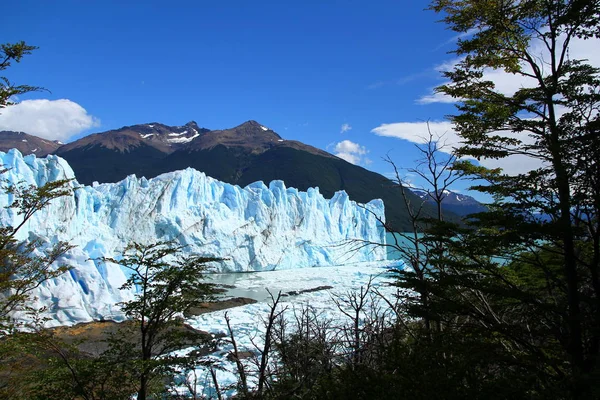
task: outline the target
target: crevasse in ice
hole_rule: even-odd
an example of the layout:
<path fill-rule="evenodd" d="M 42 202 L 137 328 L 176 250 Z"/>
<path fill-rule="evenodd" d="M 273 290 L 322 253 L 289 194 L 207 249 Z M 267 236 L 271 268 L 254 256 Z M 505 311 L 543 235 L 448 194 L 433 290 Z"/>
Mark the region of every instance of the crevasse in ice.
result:
<path fill-rule="evenodd" d="M 96 319 L 122 319 L 117 303 L 131 298 L 133 293 L 119 289 L 126 279 L 126 272 L 116 265 L 100 263 L 98 257 L 116 257 L 129 242 L 151 243 L 171 239 L 185 246 L 185 253 L 221 257 L 225 260 L 212 266 L 219 271 L 258 271 L 323 266 L 385 259 L 384 247 L 362 246 L 347 243 L 351 238 L 382 244 L 386 234 L 374 215 L 384 218 L 384 206 L 382 200 L 374 200 L 361 207 L 349 199 L 345 191 L 338 192 L 330 199 L 325 199 L 315 187 L 303 192 L 285 186 L 282 181 L 273 181 L 267 186 L 262 182 L 256 182 L 244 188 L 221 182 L 193 169 L 187 169 L 164 174 L 152 179 L 129 177 L 117 183 L 81 186 L 74 180 L 71 185 L 77 188 L 73 195 L 53 200 L 49 206 L 35 214 L 19 232 L 18 240 L 39 240 L 42 248 L 62 239 L 76 246 L 59 261 L 73 267 L 70 272 L 43 284 L 35 293 L 37 306 L 46 306 L 54 324 L 76 323 Z M 18 182 L 38 186 L 52 180 L 75 177 L 73 171 L 65 160 L 53 155 L 43 158 L 25 156 L 13 149 L 6 153 L 0 152 L 0 161 L 8 171 L 1 176 L 10 184 Z M 7 208 L 14 198 L 3 190 L 0 194 L 0 223 L 17 225 L 21 219 L 13 209 Z"/>

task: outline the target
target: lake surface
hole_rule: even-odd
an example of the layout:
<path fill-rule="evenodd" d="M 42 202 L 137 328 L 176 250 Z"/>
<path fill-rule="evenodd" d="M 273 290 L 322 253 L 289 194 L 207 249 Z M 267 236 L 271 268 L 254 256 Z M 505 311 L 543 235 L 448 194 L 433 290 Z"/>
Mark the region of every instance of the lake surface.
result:
<path fill-rule="evenodd" d="M 400 234 L 396 234 L 388 232 L 386 235 L 386 243 L 391 244 L 395 243 L 394 240 L 394 236 L 396 236 L 399 245 L 408 248 L 413 248 L 412 244 L 404 235 L 414 235 L 410 232 L 405 232 Z M 399 251 L 391 247 L 386 247 L 387 255 L 387 260 L 395 260 L 402 259 L 401 254 Z M 423 236 L 423 234 L 419 234 L 419 236 Z"/>

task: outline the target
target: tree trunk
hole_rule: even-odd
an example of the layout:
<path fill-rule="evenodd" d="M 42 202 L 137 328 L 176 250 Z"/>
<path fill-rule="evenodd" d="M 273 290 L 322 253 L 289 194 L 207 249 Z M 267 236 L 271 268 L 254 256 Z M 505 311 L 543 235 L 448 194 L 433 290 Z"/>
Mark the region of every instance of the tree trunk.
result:
<path fill-rule="evenodd" d="M 560 211 L 559 225 L 563 244 L 565 277 L 567 281 L 568 325 L 570 335 L 566 349 L 571 359 L 573 376 L 580 376 L 585 370 L 585 360 L 583 348 L 579 286 L 574 236 L 571 218 L 571 198 L 569 181 L 566 169 L 562 159 L 560 140 L 551 98 L 548 99 L 549 105 L 550 137 L 550 150 L 552 157 L 552 162 L 556 178 L 556 184 L 558 192 Z M 581 398 L 584 391 L 578 382 L 574 382 L 573 391 L 574 398 Z"/>

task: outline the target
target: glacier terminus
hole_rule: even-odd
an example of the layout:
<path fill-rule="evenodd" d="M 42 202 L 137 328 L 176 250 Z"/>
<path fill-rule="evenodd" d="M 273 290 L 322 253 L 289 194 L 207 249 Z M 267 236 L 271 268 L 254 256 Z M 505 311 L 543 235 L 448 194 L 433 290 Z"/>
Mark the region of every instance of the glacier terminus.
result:
<path fill-rule="evenodd" d="M 132 175 L 119 182 L 84 186 L 72 179 L 73 195 L 55 199 L 44 209 L 36 213 L 18 233 L 18 240 L 38 240 L 41 244 L 39 250 L 58 241 L 65 241 L 75 246 L 58 261 L 73 268 L 68 273 L 42 284 L 35 292 L 35 307 L 45 307 L 53 325 L 68 324 L 103 319 L 122 320 L 117 303 L 131 299 L 134 293 L 120 290 L 128 272 L 117 265 L 98 261 L 99 257 L 117 257 L 129 242 L 149 243 L 170 240 L 185 246 L 184 253 L 218 257 L 224 260 L 211 266 L 215 272 L 243 272 L 280 270 L 349 264 L 358 262 L 386 260 L 385 248 L 381 246 L 357 246 L 358 242 L 385 243 L 385 231 L 377 219 L 384 220 L 384 203 L 378 199 L 361 206 L 351 200 L 345 192 L 338 192 L 330 199 L 325 199 L 316 187 L 303 192 L 285 186 L 282 181 L 273 181 L 268 186 L 259 181 L 243 188 L 218 181 L 198 171 L 189 169 L 167 173 L 152 179 L 138 178 Z M 40 186 L 52 180 L 75 178 L 73 171 L 66 161 L 55 155 L 39 158 L 34 155 L 24 156 L 14 148 L 6 153 L 0 152 L 0 161 L 8 170 L 1 176 L 7 183 Z M 2 224 L 18 224 L 21 218 L 9 206 L 13 200 L 10 194 L 0 193 L 0 220 Z"/>

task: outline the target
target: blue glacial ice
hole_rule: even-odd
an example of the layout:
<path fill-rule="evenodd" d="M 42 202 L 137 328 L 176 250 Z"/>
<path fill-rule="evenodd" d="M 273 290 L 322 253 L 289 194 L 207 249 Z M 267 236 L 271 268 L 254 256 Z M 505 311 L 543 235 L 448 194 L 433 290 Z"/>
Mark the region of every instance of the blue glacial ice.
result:
<path fill-rule="evenodd" d="M 351 200 L 345 192 L 338 192 L 330 199 L 325 199 L 316 187 L 304 192 L 285 187 L 283 181 L 273 181 L 267 186 L 262 182 L 255 182 L 244 188 L 221 182 L 193 169 L 187 169 L 164 174 L 152 179 L 138 178 L 132 175 L 117 183 L 81 186 L 74 180 L 71 185 L 77 188 L 73 195 L 53 200 L 49 206 L 34 215 L 19 232 L 18 240 L 38 239 L 43 243 L 50 244 L 61 240 L 76 245 L 59 262 L 73 266 L 72 271 L 40 286 L 36 293 L 36 306 L 46 306 L 53 324 L 69 324 L 97 319 L 122 319 L 117 303 L 132 298 L 134 293 L 120 290 L 127 273 L 118 266 L 97 261 L 98 257 L 116 257 L 129 242 L 150 243 L 165 240 L 173 240 L 186 246 L 185 253 L 221 257 L 225 260 L 213 266 L 219 272 L 265 271 L 336 265 L 368 261 L 385 260 L 385 248 L 369 246 L 358 248 L 352 239 L 384 244 L 386 233 L 375 217 L 384 218 L 384 206 L 382 200 L 374 200 L 361 207 Z M 25 156 L 13 149 L 6 153 L 0 152 L 0 161 L 8 170 L 2 177 L 8 182 L 39 186 L 53 180 L 74 177 L 73 171 L 66 161 L 54 155 L 39 159 L 33 155 Z M 20 217 L 8 206 L 13 198 L 3 191 L 0 195 L 0 221 L 3 225 L 20 223 Z"/>

